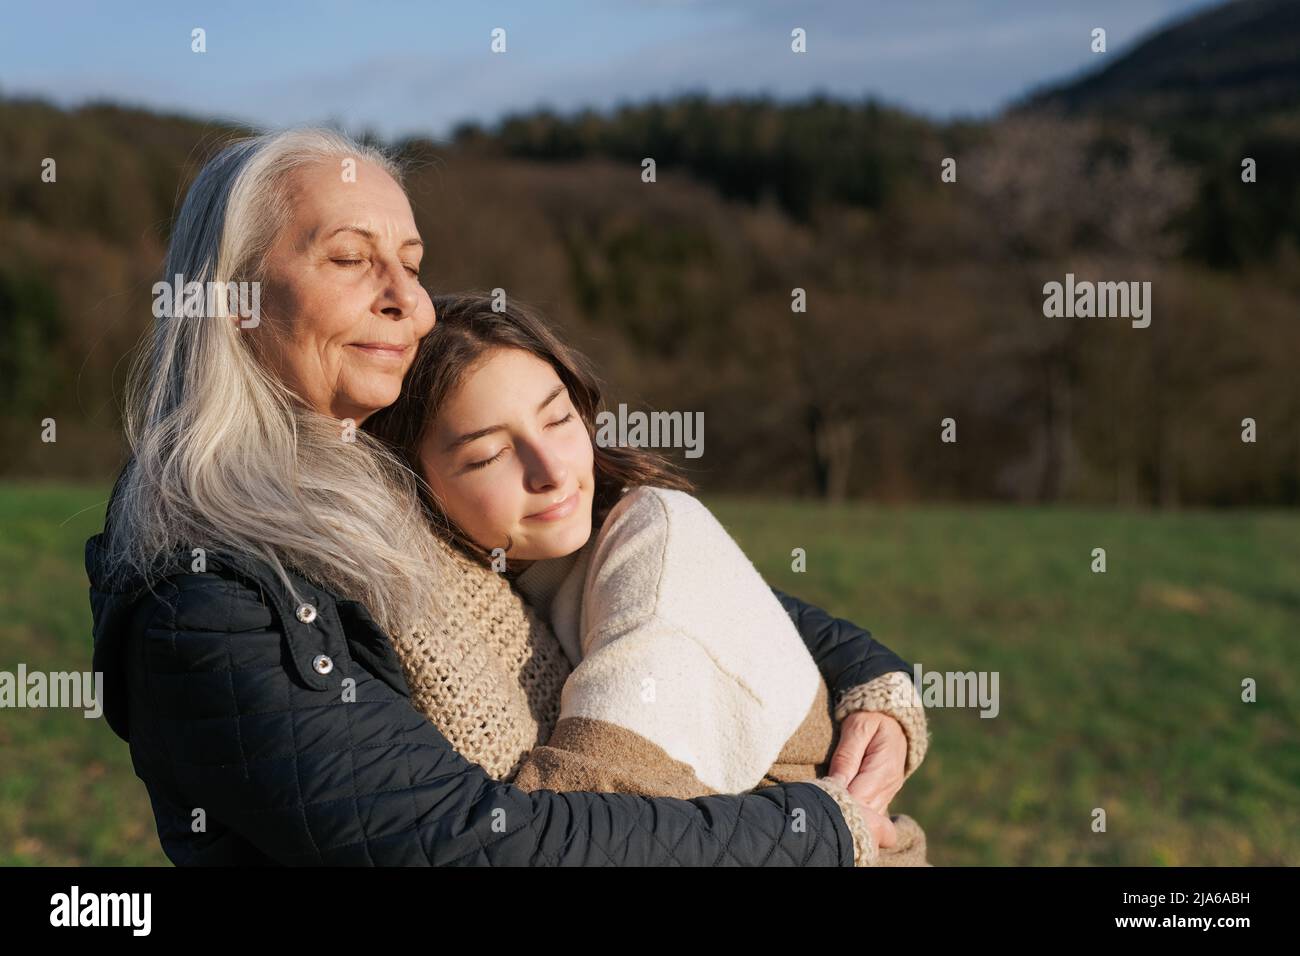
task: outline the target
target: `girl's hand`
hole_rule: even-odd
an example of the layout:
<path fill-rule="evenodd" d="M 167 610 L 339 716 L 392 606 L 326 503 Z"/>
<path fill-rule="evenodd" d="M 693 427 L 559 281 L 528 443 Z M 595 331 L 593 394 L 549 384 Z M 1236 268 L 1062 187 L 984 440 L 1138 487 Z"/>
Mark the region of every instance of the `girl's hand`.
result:
<path fill-rule="evenodd" d="M 840 738 L 830 764 L 828 774 L 839 779 L 855 799 L 884 819 L 890 832 L 893 828 L 888 818 L 888 805 L 903 785 L 908 742 L 905 733 L 897 720 L 879 712 L 856 711 L 847 715 L 841 723 Z M 880 846 L 893 845 L 891 839 L 889 843 L 881 841 Z"/>

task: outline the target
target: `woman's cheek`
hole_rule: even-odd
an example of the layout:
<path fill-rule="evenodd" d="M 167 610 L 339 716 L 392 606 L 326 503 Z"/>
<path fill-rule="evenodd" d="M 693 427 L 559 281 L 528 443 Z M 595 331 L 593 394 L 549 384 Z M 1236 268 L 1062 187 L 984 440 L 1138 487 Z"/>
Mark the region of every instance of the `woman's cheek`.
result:
<path fill-rule="evenodd" d="M 310 405 L 318 411 L 328 413 L 331 390 L 327 384 L 327 375 L 318 352 L 312 351 L 296 342 L 291 342 L 283 352 L 286 367 L 283 371 L 290 382 Z"/>
<path fill-rule="evenodd" d="M 422 306 L 419 311 L 419 320 L 416 331 L 416 339 L 421 339 L 431 331 L 436 323 L 436 312 L 428 292 L 422 288 L 420 293 L 422 297 Z"/>

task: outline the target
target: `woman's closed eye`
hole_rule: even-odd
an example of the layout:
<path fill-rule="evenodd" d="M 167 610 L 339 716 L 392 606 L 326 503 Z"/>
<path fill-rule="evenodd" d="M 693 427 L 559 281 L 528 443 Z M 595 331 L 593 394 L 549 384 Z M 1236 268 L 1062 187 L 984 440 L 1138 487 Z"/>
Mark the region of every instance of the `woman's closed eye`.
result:
<path fill-rule="evenodd" d="M 348 268 L 355 266 L 364 264 L 366 260 L 359 258 L 343 258 L 341 257 L 330 260 L 335 263 Z M 420 276 L 419 268 L 408 263 L 403 263 L 404 268 L 415 278 L 418 280 Z"/>
<path fill-rule="evenodd" d="M 549 423 L 547 427 L 555 427 L 566 423 L 574 418 L 574 413 L 571 411 L 559 420 Z"/>

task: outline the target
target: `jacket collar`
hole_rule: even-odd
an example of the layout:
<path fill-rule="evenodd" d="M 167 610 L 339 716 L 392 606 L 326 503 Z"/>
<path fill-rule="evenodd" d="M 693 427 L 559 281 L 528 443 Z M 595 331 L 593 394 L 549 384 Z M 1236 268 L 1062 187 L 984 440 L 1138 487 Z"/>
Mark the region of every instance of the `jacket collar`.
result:
<path fill-rule="evenodd" d="M 410 691 L 390 641 L 361 604 L 343 599 L 291 570 L 286 571 L 287 584 L 271 566 L 259 558 L 222 549 L 206 550 L 200 557 L 182 549 L 161 558 L 149 575 L 114 575 L 109 565 L 106 534 L 112 511 L 111 499 L 105 532 L 86 540 L 85 565 L 89 581 L 93 623 L 93 669 L 104 674 L 105 718 L 121 738 L 128 739 L 125 640 L 132 628 L 143 624 L 132 619 L 140 599 L 166 577 L 204 571 L 230 576 L 257 590 L 278 619 L 296 674 L 303 685 L 318 691 L 337 689 L 344 674 L 337 668 L 322 676 L 313 664 L 320 653 L 341 660 L 348 653 L 390 687 L 409 698 Z"/>

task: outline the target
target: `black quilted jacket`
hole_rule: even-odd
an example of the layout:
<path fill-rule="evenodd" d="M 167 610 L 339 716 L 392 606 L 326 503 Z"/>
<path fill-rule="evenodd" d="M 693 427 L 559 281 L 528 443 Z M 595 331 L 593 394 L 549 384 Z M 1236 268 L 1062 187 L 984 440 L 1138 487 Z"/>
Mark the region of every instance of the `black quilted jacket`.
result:
<path fill-rule="evenodd" d="M 208 553 L 205 573 L 190 573 L 189 555 L 176 556 L 176 571 L 147 589 L 142 580 L 108 580 L 100 535 L 87 541 L 86 560 L 94 622 L 94 670 L 104 673 L 104 714 L 113 731 L 129 743 L 135 771 L 147 786 L 163 851 L 176 865 L 651 865 L 852 866 L 852 835 L 830 796 L 812 783 L 779 784 L 750 793 L 681 800 L 610 793 L 527 791 L 494 780 L 458 754 L 413 704 L 395 653 L 364 608 L 295 577 L 305 610 L 265 565 L 245 557 Z M 778 591 L 835 695 L 889 671 L 911 668 L 865 631 Z"/>

